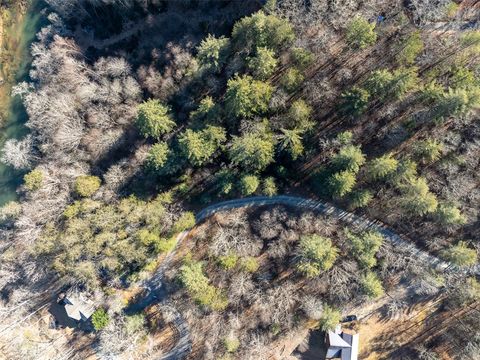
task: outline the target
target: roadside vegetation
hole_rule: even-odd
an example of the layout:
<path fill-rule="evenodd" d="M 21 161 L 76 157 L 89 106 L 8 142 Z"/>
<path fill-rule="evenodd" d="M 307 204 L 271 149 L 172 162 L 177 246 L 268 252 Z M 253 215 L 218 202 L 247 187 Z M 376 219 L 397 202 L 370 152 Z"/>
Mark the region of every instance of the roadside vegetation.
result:
<path fill-rule="evenodd" d="M 195 358 L 261 359 L 277 340 L 313 324 L 323 330 L 333 328 L 347 308 L 378 302 L 403 287 L 420 299 L 438 296 L 441 315 L 478 302 L 478 254 L 480 103 L 480 33 L 478 29 L 479 9 L 448 1 L 399 3 L 369 0 L 362 3 L 290 0 L 246 1 L 140 1 L 46 0 L 44 13 L 48 21 L 31 47 L 32 61 L 29 77 L 14 87 L 11 95 L 22 102 L 28 115 L 26 136 L 8 140 L 0 153 L 2 163 L 23 172 L 17 200 L 0 207 L 0 279 L 2 323 L 15 324 L 45 304 L 45 295 L 73 286 L 88 294 L 99 304 L 94 319 L 95 334 L 87 341 L 102 357 L 149 358 L 154 356 L 156 327 L 166 328 L 183 316 L 189 324 Z M 380 233 L 309 213 L 301 214 L 286 208 L 241 210 L 205 221 L 177 248 L 177 236 L 195 225 L 195 211 L 218 201 L 258 195 L 271 196 L 288 193 L 331 202 L 339 207 L 385 224 L 413 247 L 395 247 Z M 8 357 L 39 358 L 42 335 L 18 337 L 26 325 L 7 327 L 10 343 L 26 352 L 14 357 L 8 344 Z M 151 306 L 165 290 L 180 315 L 159 304 L 160 319 L 127 311 L 144 301 Z M 454 347 L 440 346 L 447 333 L 456 341 L 463 331 L 451 325 L 446 333 L 433 333 L 429 352 L 451 356 Z M 449 262 L 449 271 L 440 271 L 418 263 L 412 249 Z M 466 358 L 478 358 L 478 325 L 460 355 Z M 165 271 L 168 282 L 161 290 L 144 285 L 153 274 L 162 279 Z M 18 314 L 14 311 L 28 292 L 34 300 Z M 419 351 L 418 344 L 402 344 L 400 356 Z M 399 299 L 387 313 L 392 314 L 405 305 Z"/>

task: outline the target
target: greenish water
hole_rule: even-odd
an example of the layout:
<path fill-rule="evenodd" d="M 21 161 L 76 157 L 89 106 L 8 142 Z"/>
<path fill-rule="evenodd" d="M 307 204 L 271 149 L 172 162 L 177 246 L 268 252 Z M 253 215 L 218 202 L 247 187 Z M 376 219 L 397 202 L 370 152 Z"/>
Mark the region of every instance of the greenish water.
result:
<path fill-rule="evenodd" d="M 30 49 L 30 45 L 34 39 L 43 22 L 43 17 L 41 13 L 42 4 L 38 1 L 33 1 L 23 19 L 19 29 L 13 36 L 17 37 L 15 57 L 19 62 L 16 68 L 15 83 L 28 79 L 28 74 L 31 62 Z M 6 140 L 12 138 L 20 139 L 29 132 L 24 125 L 27 119 L 27 114 L 20 99 L 17 96 L 9 101 L 6 117 L 3 121 L 0 130 L 0 148 L 2 148 Z M 24 172 L 20 171 L 16 171 L 0 162 L 0 207 L 7 202 L 17 198 L 16 189 L 22 182 Z M 13 31 L 17 31 L 14 27 Z"/>

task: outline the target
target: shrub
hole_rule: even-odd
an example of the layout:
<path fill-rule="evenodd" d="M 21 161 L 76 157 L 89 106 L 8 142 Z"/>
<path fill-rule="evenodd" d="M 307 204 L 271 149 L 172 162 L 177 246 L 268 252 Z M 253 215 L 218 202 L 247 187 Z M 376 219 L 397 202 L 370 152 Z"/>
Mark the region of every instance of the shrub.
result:
<path fill-rule="evenodd" d="M 339 172 L 332 175 L 329 180 L 328 185 L 331 195 L 338 197 L 343 197 L 352 191 L 356 183 L 356 174 L 350 171 L 346 170 L 345 171 Z"/>
<path fill-rule="evenodd" d="M 43 181 L 43 172 L 40 170 L 32 170 L 24 176 L 24 180 L 25 188 L 30 191 L 34 191 L 40 189 L 42 185 Z"/>
<path fill-rule="evenodd" d="M 294 160 L 295 160 L 304 153 L 304 148 L 302 140 L 302 130 L 296 128 L 291 130 L 285 129 L 280 129 L 281 133 L 278 137 L 279 141 L 279 147 L 281 151 L 286 151 L 290 156 Z"/>
<path fill-rule="evenodd" d="M 409 91 L 415 88 L 418 82 L 417 68 L 401 68 L 396 70 L 392 73 L 385 69 L 374 71 L 367 80 L 365 84 L 366 89 L 369 91 L 371 97 L 382 99 L 392 98 L 395 99 L 399 99 Z"/>
<path fill-rule="evenodd" d="M 147 168 L 157 172 L 162 170 L 162 168 L 166 165 L 170 152 L 167 142 L 160 142 L 153 145 L 149 151 L 147 156 L 146 161 Z"/>
<path fill-rule="evenodd" d="M 201 305 L 211 308 L 211 309 L 220 311 L 225 309 L 228 305 L 228 301 L 225 295 L 220 290 L 209 284 L 209 279 L 204 275 L 201 262 L 190 262 L 180 267 L 180 280 L 185 287 L 192 298 Z"/>
<path fill-rule="evenodd" d="M 273 196 L 277 194 L 278 190 L 276 185 L 275 180 L 273 177 L 266 177 L 268 178 L 264 179 L 262 189 L 262 193 L 267 196 Z"/>
<path fill-rule="evenodd" d="M 157 139 L 162 135 L 171 131 L 175 125 L 175 123 L 172 119 L 170 113 L 170 108 L 160 103 L 160 101 L 155 99 L 151 99 L 144 102 L 138 106 L 137 111 L 138 113 L 136 123 L 141 134 L 145 137 L 151 137 Z"/>
<path fill-rule="evenodd" d="M 253 194 L 257 189 L 259 185 L 259 181 L 257 177 L 253 175 L 246 175 L 241 178 L 240 183 L 240 188 L 242 195 L 247 196 Z"/>
<path fill-rule="evenodd" d="M 332 157 L 332 162 L 336 169 L 340 170 L 349 171 L 356 173 L 358 172 L 360 168 L 366 161 L 365 156 L 362 152 L 359 146 L 350 145 L 346 145 L 341 147 L 338 153 Z"/>
<path fill-rule="evenodd" d="M 154 248 L 156 253 L 167 253 L 173 250 L 175 247 L 177 243 L 177 236 L 173 236 L 168 239 L 162 238 L 159 237 L 154 244 Z"/>
<path fill-rule="evenodd" d="M 235 23 L 232 32 L 232 39 L 237 50 L 246 49 L 248 52 L 255 48 L 264 47 L 277 51 L 282 47 L 290 43 L 296 38 L 292 27 L 288 21 L 277 17 L 273 15 L 266 15 L 262 10 L 249 16 L 245 17 Z"/>
<path fill-rule="evenodd" d="M 301 237 L 298 247 L 297 252 L 298 261 L 297 266 L 297 270 L 304 275 L 308 277 L 314 277 L 319 275 L 323 271 L 329 270 L 333 266 L 338 254 L 338 250 L 332 243 L 330 239 L 316 235 L 306 235 Z"/>
<path fill-rule="evenodd" d="M 398 165 L 398 161 L 394 158 L 393 158 L 391 154 L 386 154 L 382 156 L 371 161 L 368 169 L 368 173 L 370 177 L 376 180 L 380 179 L 384 179 L 389 176 L 396 172 Z"/>
<path fill-rule="evenodd" d="M 182 152 L 192 165 L 196 166 L 200 166 L 212 161 L 214 153 L 219 149 L 226 140 L 226 131 L 221 127 L 213 126 L 209 126 L 201 131 L 194 131 L 188 128 L 179 138 L 179 146 Z"/>
<path fill-rule="evenodd" d="M 216 120 L 219 114 L 219 110 L 212 97 L 208 96 L 201 100 L 196 110 L 192 111 L 190 114 L 190 118 L 193 120 L 199 120 L 207 122 L 211 122 Z"/>
<path fill-rule="evenodd" d="M 314 125 L 312 121 L 311 122 L 311 117 L 313 110 L 311 106 L 307 104 L 304 100 L 300 99 L 295 101 L 294 101 L 288 111 L 287 115 L 289 120 L 293 123 L 293 127 L 303 130 L 310 130 Z"/>
<path fill-rule="evenodd" d="M 424 49 L 424 45 L 422 40 L 420 31 L 413 31 L 400 45 L 400 50 L 397 56 L 397 60 L 400 64 L 405 65 L 409 65 L 415 62 L 415 60 L 418 56 Z"/>
<path fill-rule="evenodd" d="M 227 89 L 225 95 L 225 107 L 228 114 L 236 118 L 241 117 L 245 117 L 246 118 L 261 114 L 267 111 L 268 107 L 273 91 L 273 87 L 269 84 L 265 82 L 254 80 L 251 76 L 247 75 L 241 76 L 237 75 L 227 81 Z"/>
<path fill-rule="evenodd" d="M 427 139 L 423 141 L 419 141 L 415 147 L 414 151 L 419 160 L 425 163 L 432 163 L 440 159 L 443 149 L 443 144 L 440 143 L 433 139 Z"/>
<path fill-rule="evenodd" d="M 439 222 L 443 225 L 449 226 L 456 225 L 463 225 L 467 222 L 466 218 L 460 211 L 457 207 L 452 204 L 440 204 L 437 208 L 435 215 Z"/>
<path fill-rule="evenodd" d="M 94 194 L 99 188 L 101 184 L 101 180 L 96 176 L 92 176 L 84 175 L 85 176 L 80 176 L 76 178 L 74 186 L 75 192 L 80 196 L 84 197 L 88 197 Z"/>
<path fill-rule="evenodd" d="M 103 308 L 99 308 L 94 311 L 94 312 L 91 317 L 92 323 L 95 330 L 98 331 L 104 329 L 108 324 L 110 320 L 108 313 Z"/>
<path fill-rule="evenodd" d="M 200 64 L 205 67 L 209 68 L 215 71 L 220 71 L 223 66 L 226 62 L 229 52 L 229 39 L 224 37 L 216 38 L 210 34 L 209 34 L 207 38 L 203 39 L 197 49 L 197 58 Z"/>
<path fill-rule="evenodd" d="M 449 117 L 468 114 L 472 110 L 480 106 L 480 90 L 478 87 L 471 89 L 464 89 L 460 88 L 454 89 L 450 89 L 442 95 L 435 105 L 432 113 L 434 121 L 439 122 Z"/>
<path fill-rule="evenodd" d="M 285 73 L 280 80 L 280 84 L 285 90 L 289 92 L 293 92 L 297 90 L 303 82 L 304 80 L 304 76 L 301 71 L 295 68 L 289 68 Z"/>
<path fill-rule="evenodd" d="M 368 205 L 373 198 L 373 194 L 368 190 L 357 190 L 359 191 L 354 191 L 350 196 L 350 201 L 349 205 L 351 209 L 363 208 L 364 207 Z"/>
<path fill-rule="evenodd" d="M 315 58 L 313 53 L 305 49 L 301 48 L 293 48 L 291 51 L 291 57 L 294 64 L 297 68 L 303 71 L 313 64 Z"/>
<path fill-rule="evenodd" d="M 252 257 L 246 257 L 241 259 L 240 264 L 241 270 L 250 273 L 254 273 L 258 270 L 259 266 L 259 264 L 256 258 Z"/>
<path fill-rule="evenodd" d="M 374 299 L 379 297 L 384 294 L 382 283 L 378 278 L 375 273 L 370 271 L 361 277 L 360 282 L 362 290 L 369 298 Z"/>
<path fill-rule="evenodd" d="M 133 315 L 127 316 L 125 318 L 125 322 L 124 327 L 127 334 L 131 335 L 135 334 L 144 329 L 145 321 L 145 315 L 143 314 L 137 314 Z"/>
<path fill-rule="evenodd" d="M 374 30 L 376 25 L 373 23 L 369 23 L 365 18 L 357 17 L 351 21 L 347 29 L 346 36 L 346 40 L 349 45 L 356 49 L 363 49 L 375 43 L 377 39 L 377 36 Z"/>
<path fill-rule="evenodd" d="M 237 351 L 240 345 L 240 341 L 235 337 L 231 336 L 229 336 L 224 339 L 224 343 L 225 349 L 228 353 L 233 353 Z"/>
<path fill-rule="evenodd" d="M 397 170 L 390 178 L 389 180 L 394 186 L 400 187 L 411 182 L 415 180 L 417 176 L 417 164 L 411 160 L 407 159 L 400 161 L 398 165 Z"/>
<path fill-rule="evenodd" d="M 22 210 L 22 209 L 21 205 L 17 202 L 13 201 L 11 201 L 0 207 L 0 222 L 3 222 L 16 219 L 20 214 Z"/>
<path fill-rule="evenodd" d="M 194 226 L 196 221 L 193 212 L 184 212 L 176 221 L 173 227 L 172 231 L 173 233 L 177 233 L 190 229 Z"/>
<path fill-rule="evenodd" d="M 230 270 L 234 268 L 236 265 L 238 260 L 238 256 L 236 254 L 232 253 L 231 254 L 220 256 L 217 258 L 218 262 L 219 265 L 226 270 Z"/>
<path fill-rule="evenodd" d="M 429 191 L 428 184 L 424 178 L 418 178 L 408 182 L 408 183 L 401 186 L 405 194 L 401 200 L 402 205 L 405 210 L 410 214 L 415 215 L 422 216 L 426 214 L 435 212 L 437 208 L 438 203 L 435 195 Z"/>
<path fill-rule="evenodd" d="M 477 262 L 477 251 L 474 249 L 470 249 L 465 242 L 461 241 L 456 245 L 450 247 L 450 248 L 443 251 L 442 255 L 445 260 L 450 262 L 457 266 L 474 266 Z"/>
<path fill-rule="evenodd" d="M 326 332 L 332 330 L 334 330 L 341 320 L 342 319 L 340 311 L 339 311 L 328 305 L 324 305 L 323 308 L 323 312 L 321 317 L 319 321 L 319 326 L 322 331 Z"/>
<path fill-rule="evenodd" d="M 247 58 L 247 65 L 249 69 L 255 77 L 261 80 L 265 80 L 269 78 L 274 72 L 278 64 L 278 60 L 277 60 L 273 51 L 263 47 L 256 49 L 256 55 L 252 57 Z"/>
<path fill-rule="evenodd" d="M 370 100 L 370 95 L 368 91 L 359 87 L 355 86 L 350 90 L 342 93 L 341 97 L 342 101 L 340 110 L 345 114 L 349 115 L 358 116 L 360 115 L 367 109 L 369 100 Z"/>
<path fill-rule="evenodd" d="M 362 267 L 370 268 L 376 265 L 377 262 L 375 257 L 383 242 L 383 236 L 379 232 L 375 231 L 369 231 L 363 232 L 359 234 L 354 234 L 347 230 L 346 229 L 345 233 L 350 245 L 352 254 Z"/>
<path fill-rule="evenodd" d="M 230 160 L 235 165 L 239 165 L 247 170 L 256 172 L 264 170 L 266 167 L 274 161 L 273 157 L 274 153 L 274 146 L 273 139 L 268 136 L 264 136 L 254 133 L 250 133 L 239 137 L 234 137 L 229 153 Z"/>

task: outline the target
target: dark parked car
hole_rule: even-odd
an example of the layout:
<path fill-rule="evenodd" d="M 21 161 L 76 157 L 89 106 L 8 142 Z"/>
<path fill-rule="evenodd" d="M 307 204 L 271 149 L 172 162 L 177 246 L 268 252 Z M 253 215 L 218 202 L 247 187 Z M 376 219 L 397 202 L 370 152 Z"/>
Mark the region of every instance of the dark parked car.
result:
<path fill-rule="evenodd" d="M 357 316 L 355 315 L 351 315 L 347 316 L 340 322 L 345 323 L 355 321 L 357 321 Z"/>

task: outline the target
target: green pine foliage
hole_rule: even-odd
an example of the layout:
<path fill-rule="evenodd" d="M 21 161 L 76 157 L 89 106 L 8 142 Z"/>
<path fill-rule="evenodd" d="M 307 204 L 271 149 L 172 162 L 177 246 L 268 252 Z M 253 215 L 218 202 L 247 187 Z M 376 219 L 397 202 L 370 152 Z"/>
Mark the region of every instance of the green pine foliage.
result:
<path fill-rule="evenodd" d="M 265 82 L 254 80 L 251 76 L 247 75 L 241 76 L 237 75 L 233 78 L 228 80 L 227 86 L 227 90 L 225 94 L 225 106 L 227 113 L 235 118 L 247 118 L 264 113 L 268 110 L 268 105 L 273 92 L 273 87 L 269 84 Z"/>
<path fill-rule="evenodd" d="M 297 68 L 302 71 L 306 70 L 309 67 L 314 63 L 315 59 L 315 57 L 313 53 L 305 49 L 296 47 L 296 48 L 291 49 L 290 53 L 291 57 L 291 59 L 296 68 Z"/>
<path fill-rule="evenodd" d="M 159 139 L 163 135 L 171 131 L 176 124 L 172 119 L 169 107 L 161 104 L 159 100 L 154 99 L 150 99 L 139 105 L 137 109 L 137 117 L 136 124 L 141 134 L 145 137 L 150 137 L 155 139 Z"/>
<path fill-rule="evenodd" d="M 422 216 L 436 211 L 438 204 L 438 202 L 435 195 L 430 192 L 428 184 L 425 178 L 420 177 L 409 181 L 404 185 L 402 187 L 404 194 L 401 200 L 401 205 L 408 214 L 418 216 Z"/>
<path fill-rule="evenodd" d="M 361 266 L 365 268 L 371 268 L 375 266 L 377 262 L 375 257 L 383 242 L 383 236 L 379 233 L 375 231 L 368 231 L 357 234 L 355 234 L 346 229 L 345 234 L 349 242 L 350 247 L 352 256 L 356 259 Z"/>
<path fill-rule="evenodd" d="M 289 154 L 293 161 L 301 156 L 304 152 L 304 147 L 302 141 L 302 131 L 298 129 L 289 130 L 285 129 L 281 129 L 281 135 L 279 135 L 279 147 L 280 151 L 284 151 Z"/>
<path fill-rule="evenodd" d="M 216 126 L 209 126 L 202 130 L 196 131 L 188 129 L 178 138 L 179 146 L 183 154 L 193 166 L 200 166 L 208 163 L 213 160 L 215 152 L 222 147 L 226 140 L 226 132 L 224 128 Z"/>
<path fill-rule="evenodd" d="M 349 90 L 341 94 L 341 100 L 342 98 L 340 109 L 343 113 L 347 115 L 358 116 L 364 113 L 368 106 L 369 101 L 371 96 L 369 92 L 366 90 L 357 86 L 355 86 Z"/>
<path fill-rule="evenodd" d="M 323 271 L 327 271 L 333 266 L 338 254 L 338 250 L 332 243 L 330 239 L 315 234 L 313 235 L 306 235 L 301 237 L 298 247 L 297 252 L 298 261 L 297 265 L 297 269 L 299 272 L 307 277 L 315 277 L 320 275 Z"/>
<path fill-rule="evenodd" d="M 253 175 L 246 175 L 241 178 L 240 183 L 240 189 L 242 196 L 246 196 L 254 194 L 257 190 L 260 184 L 258 177 L 257 177 Z"/>
<path fill-rule="evenodd" d="M 268 177 L 264 179 L 262 185 L 262 193 L 267 196 L 271 196 L 270 197 L 275 195 L 278 193 L 278 189 L 274 177 Z"/>
<path fill-rule="evenodd" d="M 471 266 L 477 264 L 477 252 L 475 249 L 469 248 L 465 242 L 462 241 L 457 244 L 450 247 L 442 252 L 442 255 L 445 260 L 450 262 L 457 266 Z"/>
<path fill-rule="evenodd" d="M 323 312 L 321 317 L 319 321 L 319 326 L 321 330 L 325 332 L 330 331 L 335 329 L 336 327 L 340 322 L 342 318 L 341 312 L 338 310 L 328 305 L 324 305 L 323 308 Z"/>
<path fill-rule="evenodd" d="M 369 271 L 360 278 L 360 284 L 363 292 L 371 299 L 376 299 L 384 294 L 384 290 L 381 282 L 378 278 L 376 274 L 370 271 Z"/>
<path fill-rule="evenodd" d="M 239 137 L 234 137 L 232 141 L 231 147 L 229 152 L 229 156 L 232 163 L 241 167 L 248 171 L 258 172 L 263 170 L 274 161 L 274 143 L 272 137 L 267 135 L 254 133 L 249 133 Z"/>
<path fill-rule="evenodd" d="M 367 190 L 356 190 L 351 193 L 349 197 L 349 206 L 351 210 L 355 210 L 356 209 L 365 207 L 370 203 L 373 198 L 373 195 L 371 191 Z"/>
<path fill-rule="evenodd" d="M 441 224 L 445 226 L 458 226 L 466 224 L 467 220 L 465 216 L 461 212 L 455 205 L 448 203 L 441 203 L 437 208 L 435 214 L 437 221 Z"/>
<path fill-rule="evenodd" d="M 346 33 L 346 39 L 347 43 L 355 49 L 363 49 L 374 44 L 377 39 L 377 35 L 375 32 L 375 23 L 369 23 L 365 18 L 357 17 L 351 21 L 347 28 Z"/>
<path fill-rule="evenodd" d="M 91 319 L 93 326 L 96 331 L 99 331 L 105 328 L 108 324 L 110 320 L 108 313 L 103 308 L 99 308 L 94 311 L 94 312 L 91 317 Z"/>
<path fill-rule="evenodd" d="M 443 144 L 433 139 L 426 139 L 417 143 L 414 149 L 414 152 L 417 158 L 422 162 L 426 164 L 432 163 L 440 159 L 442 154 L 443 148 Z"/>
<path fill-rule="evenodd" d="M 163 169 L 167 162 L 168 158 L 171 153 L 167 143 L 163 142 L 160 142 L 153 145 L 150 149 L 147 156 L 146 163 L 147 168 L 155 172 L 159 172 Z"/>
<path fill-rule="evenodd" d="M 299 99 L 294 101 L 290 107 L 287 113 L 287 117 L 289 124 L 292 124 L 292 127 L 306 131 L 312 129 L 314 124 L 311 120 L 311 118 L 313 111 L 312 107 L 303 100 Z"/>
<path fill-rule="evenodd" d="M 43 172 L 40 170 L 36 169 L 31 171 L 24 176 L 24 185 L 26 189 L 30 191 L 34 191 L 38 190 L 42 187 L 43 181 Z"/>
<path fill-rule="evenodd" d="M 210 281 L 203 271 L 203 267 L 201 262 L 191 262 L 180 267 L 180 280 L 191 297 L 200 305 L 216 311 L 222 311 L 228 306 L 228 300 L 223 291 L 210 284 Z"/>
<path fill-rule="evenodd" d="M 164 197 L 160 196 L 150 202 L 141 201 L 134 197 L 125 198 L 116 203 L 109 204 L 87 198 L 72 204 L 64 211 L 64 217 L 58 225 L 47 224 L 35 246 L 34 253 L 50 261 L 55 272 L 67 278 L 73 279 L 80 284 L 84 284 L 91 288 L 97 288 L 101 281 L 115 280 L 122 275 L 130 273 L 147 264 L 150 258 L 156 254 L 156 249 L 171 233 L 169 216 L 164 207 Z"/>
<path fill-rule="evenodd" d="M 371 178 L 375 180 L 384 179 L 390 176 L 396 172 L 398 167 L 398 161 L 394 158 L 393 158 L 392 154 L 386 154 L 378 158 L 373 159 L 370 163 L 368 167 L 368 173 Z"/>
<path fill-rule="evenodd" d="M 401 42 L 399 47 L 399 51 L 396 56 L 399 63 L 404 66 L 413 64 L 418 56 L 421 54 L 424 48 L 424 44 L 421 35 L 420 31 L 415 31 L 410 34 Z"/>
<path fill-rule="evenodd" d="M 101 184 L 100 178 L 93 176 L 83 175 L 85 176 L 80 176 L 76 178 L 74 185 L 75 192 L 82 197 L 89 197 L 95 193 L 99 188 Z"/>
<path fill-rule="evenodd" d="M 280 80 L 280 83 L 283 88 L 288 92 L 294 92 L 299 89 L 305 78 L 302 72 L 299 70 L 295 68 L 289 68 L 285 73 Z"/>
<path fill-rule="evenodd" d="M 364 165 L 366 161 L 365 155 L 362 152 L 360 146 L 350 145 L 346 145 L 341 147 L 338 153 L 334 155 L 332 159 L 332 163 L 336 169 L 340 170 L 349 171 L 356 173 L 359 171 L 360 167 Z"/>
<path fill-rule="evenodd" d="M 230 39 L 223 37 L 217 38 L 210 34 L 209 34 L 207 38 L 203 39 L 197 49 L 197 59 L 201 66 L 211 69 L 216 72 L 220 71 L 225 63 L 228 57 L 230 48 Z"/>
<path fill-rule="evenodd" d="M 276 69 L 278 64 L 278 60 L 276 59 L 274 51 L 264 47 L 259 47 L 261 48 L 257 48 L 255 56 L 247 58 L 247 65 L 250 71 L 254 77 L 260 80 L 265 80 L 269 78 L 274 73 Z"/>
<path fill-rule="evenodd" d="M 346 170 L 340 172 L 334 173 L 330 178 L 328 183 L 329 191 L 332 196 L 341 198 L 350 193 L 351 193 L 353 189 L 356 184 L 356 174 L 352 171 Z"/>
<path fill-rule="evenodd" d="M 295 38 L 295 34 L 292 26 L 287 20 L 281 19 L 273 15 L 266 15 L 263 11 L 259 11 L 249 16 L 245 17 L 235 23 L 232 33 L 232 40 L 237 50 L 250 52 L 256 48 L 265 47 L 277 52 L 283 47 L 293 42 Z"/>

